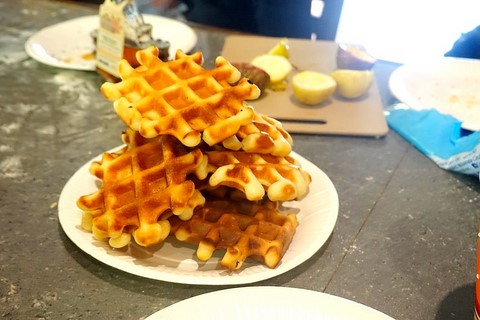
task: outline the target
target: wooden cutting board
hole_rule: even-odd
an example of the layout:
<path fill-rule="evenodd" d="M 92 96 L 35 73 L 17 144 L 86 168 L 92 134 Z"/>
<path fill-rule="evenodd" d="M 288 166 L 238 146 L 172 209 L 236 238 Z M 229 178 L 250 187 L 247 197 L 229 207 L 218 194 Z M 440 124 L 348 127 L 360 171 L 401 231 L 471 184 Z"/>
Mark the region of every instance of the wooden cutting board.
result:
<path fill-rule="evenodd" d="M 316 106 L 306 106 L 296 101 L 293 95 L 291 84 L 291 77 L 297 72 L 303 70 L 311 70 L 329 74 L 336 69 L 336 58 L 337 44 L 330 41 L 314 41 L 298 39 L 288 39 L 290 55 L 289 59 L 294 66 L 294 70 L 290 74 L 288 79 L 289 83 L 286 91 L 280 92 L 266 91 L 260 99 L 249 102 L 257 111 L 268 115 L 281 121 L 285 129 L 293 133 L 344 135 L 367 136 L 381 137 L 387 134 L 388 128 L 383 111 L 383 107 L 377 86 L 375 82 L 364 96 L 351 100 L 344 99 L 335 94 L 332 98 Z M 249 62 L 256 56 L 267 52 L 281 39 L 270 37 L 233 35 L 226 38 L 222 54 L 226 59 L 232 62 Z"/>

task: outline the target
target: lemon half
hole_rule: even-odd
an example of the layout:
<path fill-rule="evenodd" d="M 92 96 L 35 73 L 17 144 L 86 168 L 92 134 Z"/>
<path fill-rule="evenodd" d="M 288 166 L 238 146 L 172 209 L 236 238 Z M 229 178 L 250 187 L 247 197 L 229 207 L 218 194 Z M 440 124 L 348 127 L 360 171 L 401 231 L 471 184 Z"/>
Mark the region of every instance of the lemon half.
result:
<path fill-rule="evenodd" d="M 366 93 L 370 87 L 373 81 L 373 72 L 369 70 L 359 70 L 339 69 L 331 73 L 331 75 L 337 83 L 337 88 L 338 92 L 342 97 L 351 99 L 359 97 Z"/>
<path fill-rule="evenodd" d="M 292 70 L 292 66 L 290 62 L 286 57 L 280 55 L 264 54 L 256 57 L 252 60 L 251 64 L 265 71 L 269 74 L 271 83 L 275 83 L 280 82 L 284 80 Z"/>
<path fill-rule="evenodd" d="M 331 97 L 335 90 L 337 85 L 335 80 L 329 75 L 313 71 L 303 71 L 292 77 L 293 93 L 297 100 L 308 105 L 314 105 L 322 102 Z"/>

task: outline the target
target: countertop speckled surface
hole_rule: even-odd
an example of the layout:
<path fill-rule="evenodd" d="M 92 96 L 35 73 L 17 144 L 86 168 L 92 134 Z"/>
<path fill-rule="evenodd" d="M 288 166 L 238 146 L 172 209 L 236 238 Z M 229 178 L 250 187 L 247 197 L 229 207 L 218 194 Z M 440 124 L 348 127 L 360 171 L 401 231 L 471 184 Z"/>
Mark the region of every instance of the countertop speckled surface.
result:
<path fill-rule="evenodd" d="M 120 144 L 119 133 L 124 127 L 98 90 L 103 80 L 94 72 L 59 69 L 42 64 L 28 57 L 24 49 L 25 41 L 38 30 L 49 25 L 76 17 L 95 13 L 94 8 L 63 2 L 39 0 L 5 0 L 0 3 L 0 296 L 0 319 L 141 319 L 180 300 L 227 287 L 178 284 L 151 280 L 128 274 L 105 265 L 88 256 L 67 238 L 60 226 L 57 215 L 57 202 L 64 184 L 76 170 L 93 156 Z M 309 260 L 285 274 L 251 285 L 269 285 L 302 288 L 325 292 L 363 303 L 398 319 L 472 319 L 473 307 L 476 254 L 477 217 L 480 206 L 478 180 L 442 170 L 391 130 L 385 138 L 379 139 L 331 136 L 293 135 L 296 151 L 317 165 L 330 177 L 338 192 L 340 204 L 339 215 L 334 231 L 326 244 Z M 203 51 L 208 67 L 222 48 L 225 33 L 197 27 L 198 43 L 196 49 Z M 395 66 L 381 61 L 377 67 L 377 79 L 385 106 L 393 102 L 387 87 L 388 76 Z"/>

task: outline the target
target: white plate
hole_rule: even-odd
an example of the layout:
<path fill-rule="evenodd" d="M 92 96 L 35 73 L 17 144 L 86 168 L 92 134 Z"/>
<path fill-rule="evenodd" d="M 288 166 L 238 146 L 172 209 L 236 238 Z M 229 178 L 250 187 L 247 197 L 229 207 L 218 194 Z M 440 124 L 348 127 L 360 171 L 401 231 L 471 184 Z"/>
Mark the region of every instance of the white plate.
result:
<path fill-rule="evenodd" d="M 480 61 L 471 59 L 447 58 L 441 58 L 428 61 L 406 64 L 396 69 L 392 74 L 389 80 L 389 86 L 392 93 L 395 97 L 413 109 L 418 110 L 434 108 L 442 113 L 451 115 L 462 122 L 462 127 L 473 131 L 480 130 Z"/>
<path fill-rule="evenodd" d="M 66 21 L 44 28 L 30 37 L 25 44 L 25 48 L 29 56 L 42 63 L 56 67 L 79 70 L 95 70 L 95 60 L 93 54 L 95 47 L 90 33 L 97 28 L 99 19 L 97 14 L 92 16 L 86 16 Z M 185 52 L 189 52 L 196 45 L 197 39 L 196 33 L 187 25 L 179 21 L 155 15 L 143 14 L 144 21 L 153 26 L 152 34 L 155 39 L 165 40 L 170 42 L 169 54 L 172 58 L 178 48 Z"/>
<path fill-rule="evenodd" d="M 132 274 L 152 279 L 180 283 L 214 285 L 226 285 L 250 283 L 267 279 L 284 273 L 299 265 L 308 259 L 323 246 L 332 232 L 337 219 L 339 206 L 337 192 L 327 175 L 316 166 L 299 155 L 293 155 L 312 176 L 312 181 L 309 194 L 301 201 L 288 202 L 283 205 L 298 213 L 299 225 L 291 243 L 281 262 L 274 270 L 253 261 L 247 260 L 239 271 L 230 273 L 218 266 L 224 252 L 218 250 L 211 259 L 206 262 L 200 262 L 196 259 L 195 246 L 177 242 L 169 237 L 165 243 L 159 248 L 148 249 L 134 244 L 129 245 L 128 249 L 113 250 L 108 244 L 94 239 L 91 233 L 84 231 L 80 225 L 82 211 L 76 206 L 76 202 L 80 196 L 93 193 L 97 190 L 96 179 L 89 172 L 90 162 L 86 163 L 69 179 L 61 193 L 58 206 L 60 223 L 67 236 L 82 250 L 96 259 L 110 266 Z M 95 160 L 101 159 L 99 155 Z"/>
<path fill-rule="evenodd" d="M 297 319 L 338 320 L 364 319 L 373 320 L 394 320 L 394 319 L 372 308 L 347 299 L 324 293 L 303 289 L 283 287 L 256 286 L 221 290 L 196 296 L 179 302 L 161 310 L 146 318 L 145 320 L 153 320 L 186 319 L 190 320 L 211 319 L 248 320 L 261 319 L 274 319 L 279 320 L 286 319 L 293 320 Z"/>

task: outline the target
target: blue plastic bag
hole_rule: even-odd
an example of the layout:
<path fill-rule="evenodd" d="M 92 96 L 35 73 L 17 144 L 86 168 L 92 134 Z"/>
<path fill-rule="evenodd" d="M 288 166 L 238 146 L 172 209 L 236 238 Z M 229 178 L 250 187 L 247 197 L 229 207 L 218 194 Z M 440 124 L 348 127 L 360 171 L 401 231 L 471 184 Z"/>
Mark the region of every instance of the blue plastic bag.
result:
<path fill-rule="evenodd" d="M 434 109 L 416 111 L 401 104 L 393 106 L 386 116 L 389 126 L 423 153 L 443 169 L 449 170 L 469 175 L 480 176 L 480 131 L 470 131 L 462 129 L 460 121 L 449 115 L 443 114 Z"/>

